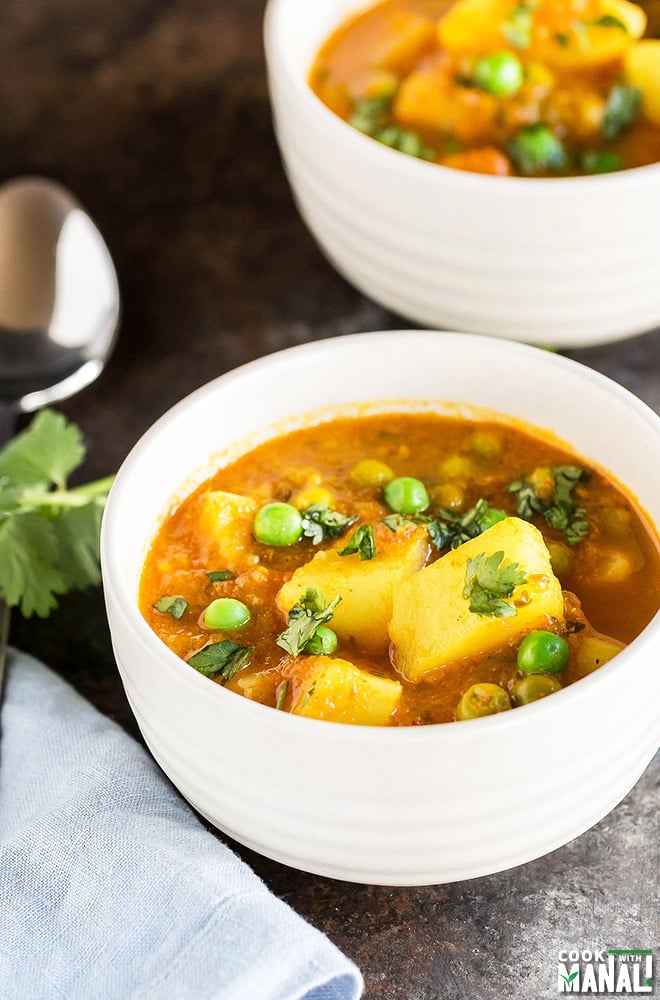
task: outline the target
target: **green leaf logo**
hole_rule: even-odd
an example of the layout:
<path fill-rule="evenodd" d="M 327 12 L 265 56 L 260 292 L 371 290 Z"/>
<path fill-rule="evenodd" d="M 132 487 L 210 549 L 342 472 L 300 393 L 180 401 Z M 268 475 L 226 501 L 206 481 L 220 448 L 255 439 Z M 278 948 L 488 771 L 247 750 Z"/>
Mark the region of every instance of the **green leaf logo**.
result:
<path fill-rule="evenodd" d="M 567 977 L 562 975 L 561 977 L 567 984 L 568 986 L 577 976 L 579 971 L 575 971 L 572 973 Z"/>

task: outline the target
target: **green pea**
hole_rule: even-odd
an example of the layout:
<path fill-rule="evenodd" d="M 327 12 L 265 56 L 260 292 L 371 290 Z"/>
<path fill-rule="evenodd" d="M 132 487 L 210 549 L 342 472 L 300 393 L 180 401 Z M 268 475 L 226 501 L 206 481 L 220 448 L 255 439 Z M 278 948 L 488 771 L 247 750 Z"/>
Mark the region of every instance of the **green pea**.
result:
<path fill-rule="evenodd" d="M 406 515 L 418 513 L 425 510 L 429 505 L 429 496 L 423 483 L 416 478 L 405 476 L 394 479 L 385 487 L 384 496 L 387 503 L 394 512 Z"/>
<path fill-rule="evenodd" d="M 479 60 L 474 68 L 473 79 L 476 86 L 498 97 L 509 97 L 517 93 L 522 85 L 524 77 L 524 72 L 522 64 L 518 58 L 510 52 L 502 51 L 485 57 Z"/>
<path fill-rule="evenodd" d="M 460 721 L 477 718 L 500 713 L 512 709 L 511 701 L 507 692 L 501 686 L 491 683 L 479 683 L 472 686 L 463 694 L 456 711 L 456 719 Z"/>
<path fill-rule="evenodd" d="M 338 640 L 334 631 L 325 626 L 319 625 L 312 636 L 304 646 L 304 652 L 315 655 L 331 655 L 336 649 L 338 644 Z"/>
<path fill-rule="evenodd" d="M 517 657 L 518 668 L 521 672 L 530 674 L 545 673 L 554 674 L 562 672 L 567 666 L 570 653 L 566 640 L 552 632 L 538 630 L 530 632 L 523 640 L 519 647 Z"/>
<path fill-rule="evenodd" d="M 241 628 L 247 624 L 251 617 L 248 607 L 241 601 L 231 598 L 218 598 L 210 603 L 203 613 L 203 624 L 210 629 L 231 630 Z"/>
<path fill-rule="evenodd" d="M 301 513 L 291 504 L 280 502 L 271 502 L 260 508 L 255 517 L 253 529 L 256 539 L 266 544 L 276 546 L 287 546 L 295 544 L 301 537 L 303 532 Z"/>
<path fill-rule="evenodd" d="M 556 678 L 547 674 L 531 674 L 516 681 L 511 690 L 511 695 L 514 705 L 519 706 L 527 704 L 540 699 L 561 689 L 562 685 Z"/>
<path fill-rule="evenodd" d="M 556 171 L 563 169 L 567 162 L 566 152 L 561 142 L 548 127 L 540 123 L 536 123 L 522 128 L 506 145 L 506 151 L 522 174 L 527 175 L 534 175 L 541 172 Z"/>

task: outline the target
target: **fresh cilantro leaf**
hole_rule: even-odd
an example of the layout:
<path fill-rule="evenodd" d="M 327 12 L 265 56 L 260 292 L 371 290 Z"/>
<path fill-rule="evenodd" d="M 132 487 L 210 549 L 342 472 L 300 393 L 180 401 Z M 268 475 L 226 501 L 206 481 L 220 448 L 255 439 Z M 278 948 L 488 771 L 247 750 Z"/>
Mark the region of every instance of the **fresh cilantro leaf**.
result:
<path fill-rule="evenodd" d="M 307 704 L 316 687 L 316 681 L 313 681 L 303 698 L 300 705 L 301 708 L 304 708 Z"/>
<path fill-rule="evenodd" d="M 531 43 L 531 35 L 536 4 L 523 2 L 511 10 L 502 23 L 501 32 L 509 43 L 517 49 L 528 49 Z"/>
<path fill-rule="evenodd" d="M 373 136 L 377 130 L 386 126 L 388 117 L 392 107 L 393 95 L 384 95 L 378 97 L 360 98 L 355 103 L 352 115 L 349 119 L 349 124 L 368 135 Z"/>
<path fill-rule="evenodd" d="M 0 478 L 24 486 L 50 482 L 62 490 L 69 475 L 82 463 L 85 453 L 80 430 L 66 420 L 64 416 L 51 410 L 43 410 L 34 418 L 26 429 L 14 437 L 0 452 Z"/>
<path fill-rule="evenodd" d="M 53 523 L 57 531 L 59 546 L 59 557 L 58 564 L 68 583 L 67 589 L 79 589 L 100 584 L 99 545 L 100 531 L 105 502 L 102 498 L 97 497 L 84 506 L 67 508 L 63 508 Z"/>
<path fill-rule="evenodd" d="M 58 565 L 59 557 L 59 544 L 56 530 L 52 522 L 33 511 L 29 510 L 0 520 L 0 594 L 9 607 L 20 605 L 24 615 L 28 617 L 34 614 L 44 618 L 58 605 L 54 595 L 65 593 L 68 588 L 66 580 Z"/>
<path fill-rule="evenodd" d="M 517 480 L 509 486 L 509 492 L 517 494 L 517 512 L 520 517 L 530 521 L 536 514 L 543 516 L 549 526 L 565 534 L 568 545 L 575 545 L 587 536 L 589 529 L 585 509 L 578 506 L 572 495 L 574 488 L 584 475 L 583 470 L 575 466 L 552 467 L 551 472 L 555 485 L 552 502 L 548 503 L 538 496 L 532 484 L 523 477 Z"/>
<path fill-rule="evenodd" d="M 389 94 L 377 97 L 361 98 L 356 101 L 349 123 L 358 130 L 384 144 L 401 152 L 421 159 L 430 160 L 434 158 L 433 152 L 416 132 L 398 127 L 389 121 L 394 95 Z"/>
<path fill-rule="evenodd" d="M 356 553 L 359 553 L 360 560 L 370 560 L 376 557 L 376 549 L 373 526 L 365 524 L 356 529 L 345 547 L 339 551 L 339 556 L 344 556 Z"/>
<path fill-rule="evenodd" d="M 638 116 L 641 107 L 642 95 L 640 90 L 635 87 L 617 84 L 610 89 L 602 124 L 602 132 L 606 139 L 614 139 L 634 122 Z"/>
<path fill-rule="evenodd" d="M 390 531 L 395 532 L 400 528 L 413 525 L 413 521 L 405 516 L 397 513 L 393 513 L 381 519 L 381 521 Z"/>
<path fill-rule="evenodd" d="M 298 603 L 293 606 L 289 612 L 288 619 L 288 626 L 277 638 L 275 643 L 295 658 L 302 653 L 306 644 L 315 633 L 319 626 L 325 624 L 331 620 L 335 609 L 341 600 L 339 595 L 327 606 L 324 596 L 314 589 L 308 589 Z"/>
<path fill-rule="evenodd" d="M 509 485 L 508 492 L 516 494 L 516 511 L 518 516 L 526 520 L 532 520 L 535 514 L 543 514 L 546 508 L 545 503 L 539 498 L 533 485 L 523 477 L 521 477 Z"/>
<path fill-rule="evenodd" d="M 188 659 L 187 663 L 205 676 L 212 678 L 220 676 L 223 684 L 231 680 L 236 673 L 247 664 L 253 651 L 253 647 L 244 647 L 230 640 L 226 639 L 207 645 Z"/>
<path fill-rule="evenodd" d="M 83 461 L 84 453 L 80 431 L 59 414 L 46 410 L 38 414 L 27 428 L 0 450 L 0 594 L 9 606 L 20 606 L 23 615 L 47 616 L 57 604 L 56 596 L 75 588 L 98 584 L 100 580 L 99 559 L 99 535 L 102 512 L 113 477 L 71 489 L 66 488 L 67 476 Z"/>
<path fill-rule="evenodd" d="M 502 564 L 504 557 L 504 551 L 498 551 L 489 556 L 482 552 L 473 559 L 468 557 L 466 569 L 465 583 L 462 594 L 463 598 L 470 601 L 470 611 L 481 616 L 490 617 L 511 617 L 517 614 L 516 608 L 503 599 L 511 597 L 516 586 L 526 583 L 526 576 L 517 563 Z"/>
<path fill-rule="evenodd" d="M 490 507 L 484 498 L 478 501 L 476 505 L 462 515 L 456 514 L 449 510 L 443 509 L 438 510 L 436 517 L 428 526 L 430 539 L 438 550 L 448 547 L 455 549 L 507 517 L 506 512 Z"/>
<path fill-rule="evenodd" d="M 189 603 L 181 596 L 161 596 L 153 605 L 153 609 L 163 614 L 168 614 L 176 620 L 180 620 L 187 609 Z"/>
<path fill-rule="evenodd" d="M 401 528 L 426 524 L 430 524 L 434 518 L 424 514 L 416 514 L 408 516 L 396 513 L 393 513 L 381 519 L 381 521 L 390 531 L 395 532 Z"/>
<path fill-rule="evenodd" d="M 302 513 L 302 523 L 304 536 L 311 538 L 313 544 L 317 545 L 326 538 L 339 538 L 353 522 L 357 521 L 357 516 L 350 517 L 333 510 L 327 505 L 321 504 L 313 504 Z"/>
<path fill-rule="evenodd" d="M 587 26 L 595 26 L 600 27 L 615 28 L 623 31 L 624 33 L 629 34 L 626 24 L 618 18 L 611 14 L 605 14 L 600 17 L 582 22 Z"/>
<path fill-rule="evenodd" d="M 411 156 L 428 161 L 435 159 L 433 151 L 423 140 L 419 134 L 411 130 L 401 128 L 390 123 L 385 127 L 377 130 L 372 134 L 373 138 L 385 145 Z"/>
<path fill-rule="evenodd" d="M 234 575 L 231 571 L 227 570 L 220 570 L 216 571 L 208 571 L 207 574 L 208 578 L 214 583 L 221 582 L 234 579 Z"/>
<path fill-rule="evenodd" d="M 276 705 L 276 709 L 280 710 L 284 710 L 284 706 L 288 692 L 289 684 L 289 680 L 284 680 L 279 686 L 277 690 Z"/>

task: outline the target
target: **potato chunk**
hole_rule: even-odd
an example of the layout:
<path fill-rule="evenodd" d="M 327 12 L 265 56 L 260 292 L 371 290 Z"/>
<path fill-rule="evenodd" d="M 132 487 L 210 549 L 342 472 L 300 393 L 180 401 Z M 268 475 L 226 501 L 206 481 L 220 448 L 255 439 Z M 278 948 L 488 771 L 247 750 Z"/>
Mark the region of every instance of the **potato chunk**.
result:
<path fill-rule="evenodd" d="M 342 598 L 329 625 L 343 641 L 352 641 L 369 652 L 384 652 L 389 645 L 388 626 L 392 613 L 392 593 L 394 585 L 422 568 L 428 552 L 428 540 L 424 529 L 400 531 L 393 535 L 383 525 L 383 532 L 377 534 L 377 554 L 374 559 L 362 561 L 357 554 L 341 557 L 336 550 L 326 550 L 319 552 L 306 564 L 297 569 L 290 580 L 281 589 L 277 597 L 278 606 L 285 616 L 309 587 L 320 591 L 329 604 L 337 595 Z"/>
<path fill-rule="evenodd" d="M 642 94 L 644 112 L 650 120 L 660 126 L 660 40 L 646 39 L 633 46 L 628 53 L 625 66 L 627 82 L 639 88 Z"/>
<path fill-rule="evenodd" d="M 209 491 L 200 498 L 197 510 L 197 530 L 207 540 L 209 566 L 213 562 L 218 564 L 212 568 L 227 569 L 234 573 L 241 572 L 250 567 L 257 561 L 251 551 L 253 521 L 258 506 L 256 502 L 249 497 L 223 491 Z"/>
<path fill-rule="evenodd" d="M 561 585 L 552 571 L 549 554 L 541 533 L 532 524 L 510 516 L 396 586 L 393 595 L 393 611 L 390 633 L 394 646 L 394 665 L 409 680 L 415 682 L 462 658 L 490 653 L 534 629 L 544 627 L 548 618 L 563 620 L 564 615 Z M 470 611 L 470 601 L 463 597 L 468 557 L 473 559 L 481 553 L 491 554 L 504 551 L 503 565 L 514 561 L 527 576 L 526 583 L 516 587 L 509 602 L 516 607 L 517 615 L 510 617 L 486 617 Z"/>
<path fill-rule="evenodd" d="M 362 725 L 386 725 L 392 712 L 398 704 L 402 691 L 402 685 L 394 680 L 377 676 L 358 668 L 344 659 L 319 656 L 307 658 L 305 664 L 305 679 L 291 708 L 293 714 L 330 721 Z"/>

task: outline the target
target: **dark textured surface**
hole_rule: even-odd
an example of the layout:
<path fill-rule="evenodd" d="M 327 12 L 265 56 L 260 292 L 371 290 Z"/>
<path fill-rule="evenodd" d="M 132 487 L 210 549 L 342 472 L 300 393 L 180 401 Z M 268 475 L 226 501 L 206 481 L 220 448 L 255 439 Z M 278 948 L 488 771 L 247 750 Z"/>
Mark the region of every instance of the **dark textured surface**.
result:
<path fill-rule="evenodd" d="M 0 180 L 27 171 L 56 177 L 75 191 L 100 225 L 116 261 L 124 300 L 124 322 L 118 349 L 101 381 L 61 408 L 83 427 L 89 448 L 86 477 L 113 472 L 142 431 L 176 400 L 211 377 L 262 354 L 307 340 L 356 331 L 402 326 L 402 321 L 353 291 L 324 261 L 296 214 L 275 147 L 270 122 L 261 49 L 262 0 L 97 0 L 5 0 L 0 44 L 3 78 L 0 88 Z M 305 875 L 238 849 L 277 893 L 330 936 L 362 967 L 371 1000 L 430 1000 L 434 998 L 537 1000 L 556 995 L 556 952 L 561 947 L 652 947 L 658 938 L 658 791 L 660 760 L 656 760 L 623 803 L 591 832 L 548 857 L 508 873 L 451 886 L 408 889 L 361 887 Z M 115 671 L 99 592 L 69 597 L 49 622 L 13 620 L 13 642 L 44 658 L 102 710 L 136 732 Z M 649 334 L 628 343 L 574 353 L 580 360 L 616 378 L 660 411 L 660 334 Z"/>

